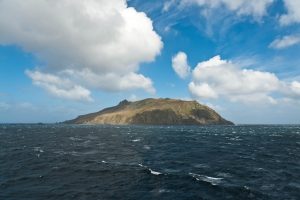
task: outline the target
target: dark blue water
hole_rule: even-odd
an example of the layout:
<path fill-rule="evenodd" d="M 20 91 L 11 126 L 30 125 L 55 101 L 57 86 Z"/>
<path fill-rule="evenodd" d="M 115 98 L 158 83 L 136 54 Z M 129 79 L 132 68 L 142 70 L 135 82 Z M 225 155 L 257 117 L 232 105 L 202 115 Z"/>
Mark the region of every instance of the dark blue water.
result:
<path fill-rule="evenodd" d="M 240 200 L 255 199 L 274 199 L 278 200 L 289 199 L 300 200 L 300 126 L 244 126 L 176 127 L 124 126 L 82 126 L 60 125 L 0 125 L 0 199 L 6 200 L 33 199 L 89 199 L 93 200 L 112 199 L 156 199 L 185 200 L 202 199 L 213 200 L 236 199 Z"/>

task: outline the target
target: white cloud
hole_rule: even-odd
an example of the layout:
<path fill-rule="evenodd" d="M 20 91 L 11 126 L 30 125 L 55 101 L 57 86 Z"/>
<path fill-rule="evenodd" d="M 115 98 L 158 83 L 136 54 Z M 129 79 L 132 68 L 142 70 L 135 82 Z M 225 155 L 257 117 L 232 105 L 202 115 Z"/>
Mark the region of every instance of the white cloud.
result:
<path fill-rule="evenodd" d="M 205 105 L 219 112 L 225 110 L 224 108 L 219 105 L 217 105 L 209 103 L 204 103 Z"/>
<path fill-rule="evenodd" d="M 200 62 L 193 71 L 193 79 L 189 86 L 190 93 L 197 98 L 213 98 L 215 99 L 221 97 L 228 99 L 233 102 L 255 103 L 256 102 L 267 102 L 275 104 L 276 100 L 272 96 L 273 92 L 277 92 L 282 90 L 284 83 L 277 78 L 275 74 L 247 69 L 242 69 L 238 66 L 230 61 L 222 60 L 220 56 L 216 56 L 207 61 Z"/>
<path fill-rule="evenodd" d="M 284 3 L 287 10 L 287 13 L 283 15 L 280 17 L 280 21 L 281 25 L 289 25 L 293 23 L 300 23 L 300 1 L 296 0 L 284 0 Z"/>
<path fill-rule="evenodd" d="M 11 105 L 5 102 L 0 102 L 0 111 L 3 110 L 8 110 L 11 106 Z"/>
<path fill-rule="evenodd" d="M 224 6 L 229 10 L 232 11 L 236 12 L 237 15 L 251 15 L 257 18 L 259 18 L 265 15 L 266 13 L 267 7 L 275 1 L 273 0 L 181 0 L 181 5 L 184 6 L 190 5 L 192 4 L 196 4 L 201 7 L 208 8 L 218 8 Z"/>
<path fill-rule="evenodd" d="M 296 45 L 300 43 L 300 36 L 290 35 L 289 36 L 285 36 L 279 39 L 274 40 L 269 46 L 271 48 L 278 49 L 282 49 L 290 47 Z"/>
<path fill-rule="evenodd" d="M 91 92 L 87 89 L 79 85 L 74 84 L 73 82 L 68 79 L 63 79 L 57 76 L 50 74 L 42 73 L 38 71 L 32 71 L 26 70 L 26 74 L 32 79 L 34 84 L 44 89 L 54 96 L 67 99 L 81 101 L 92 101 L 92 99 L 90 96 Z"/>
<path fill-rule="evenodd" d="M 118 90 L 139 88 L 153 91 L 152 83 L 150 79 L 138 73 L 140 63 L 153 61 L 162 48 L 163 44 L 160 37 L 153 29 L 152 21 L 142 12 L 138 12 L 133 8 L 127 6 L 126 0 L 62 0 L 58 1 L 38 0 L 0 0 L 0 44 L 11 44 L 20 46 L 26 51 L 32 53 L 46 65 L 39 69 L 41 74 L 52 74 L 55 76 L 60 76 L 61 72 L 67 70 L 72 70 L 79 74 L 83 71 L 88 71 L 96 77 L 105 77 L 112 76 L 113 80 L 108 78 L 105 85 L 114 84 L 120 86 L 111 88 Z M 94 87 L 102 88 L 102 84 Z M 80 80 L 83 82 L 92 80 Z M 84 88 L 77 88 L 78 91 Z M 66 94 L 58 96 L 68 96 Z"/>
<path fill-rule="evenodd" d="M 169 10 L 172 6 L 173 4 L 177 3 L 176 0 L 169 0 L 165 2 L 164 2 L 163 6 L 163 10 L 161 11 L 165 12 L 169 11 Z"/>
<path fill-rule="evenodd" d="M 81 82 L 82 84 L 92 88 L 99 89 L 106 91 L 119 91 L 139 89 L 142 89 L 154 95 L 155 91 L 152 80 L 140 74 L 132 72 L 123 75 L 114 73 L 97 74 L 87 69 L 80 71 L 72 70 L 68 70 L 62 71 L 61 75 L 63 75 L 71 79 L 75 82 Z"/>
<path fill-rule="evenodd" d="M 209 84 L 205 83 L 196 84 L 195 82 L 191 82 L 189 85 L 189 90 L 193 96 L 195 96 L 201 98 L 210 98 L 214 99 L 218 98 L 218 95 L 213 88 L 211 88 Z"/>
<path fill-rule="evenodd" d="M 252 94 L 247 94 L 237 95 L 229 97 L 230 101 L 235 102 L 242 102 L 242 103 L 251 105 L 252 104 L 262 103 L 277 104 L 278 102 L 278 100 L 273 98 L 274 97 L 270 96 L 268 95 L 270 94 L 258 93 L 254 95 Z"/>
<path fill-rule="evenodd" d="M 136 94 L 131 94 L 128 99 L 130 101 L 138 101 L 139 100 L 138 96 L 134 95 Z"/>
<path fill-rule="evenodd" d="M 187 56 L 184 52 L 178 52 L 172 59 L 172 66 L 177 75 L 181 78 L 184 79 L 190 74 L 190 66 L 188 65 Z"/>
<path fill-rule="evenodd" d="M 288 85 L 289 90 L 286 90 L 290 96 L 296 98 L 300 98 L 300 82 L 296 81 L 294 81 Z"/>

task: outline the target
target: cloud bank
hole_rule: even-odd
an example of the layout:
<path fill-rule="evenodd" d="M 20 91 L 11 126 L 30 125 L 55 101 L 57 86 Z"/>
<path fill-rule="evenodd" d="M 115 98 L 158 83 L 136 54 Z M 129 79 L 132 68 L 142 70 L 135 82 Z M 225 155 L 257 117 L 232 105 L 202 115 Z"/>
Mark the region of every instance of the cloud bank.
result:
<path fill-rule="evenodd" d="M 88 88 L 95 88 L 110 91 L 116 91 L 134 89 L 142 89 L 153 93 L 155 90 L 151 80 L 138 73 L 140 64 L 144 62 L 152 62 L 161 51 L 163 44 L 160 37 L 153 29 L 152 21 L 143 12 L 139 12 L 128 6 L 125 0 L 58 0 L 49 1 L 45 0 L 0 0 L 0 45 L 16 45 L 33 54 L 43 63 L 42 67 L 26 72 L 36 85 L 59 97 L 73 99 L 69 96 L 75 95 L 74 99 L 90 100 Z M 56 77 L 58 81 L 54 83 L 47 79 Z M 81 97 L 76 97 L 79 92 Z"/>

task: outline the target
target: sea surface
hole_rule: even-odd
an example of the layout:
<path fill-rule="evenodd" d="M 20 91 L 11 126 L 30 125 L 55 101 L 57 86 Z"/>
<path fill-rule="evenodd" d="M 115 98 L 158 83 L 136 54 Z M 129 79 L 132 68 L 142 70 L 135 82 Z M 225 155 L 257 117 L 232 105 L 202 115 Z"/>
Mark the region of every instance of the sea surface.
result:
<path fill-rule="evenodd" d="M 74 125 L 9 125 L 1 124 L 0 129 L 0 200 L 62 200 L 66 199 L 99 200 L 132 200 L 164 199 L 173 200 L 218 200 L 235 199 L 240 200 L 255 199 L 300 200 L 300 126 L 267 125 L 231 126 L 106 126 Z"/>

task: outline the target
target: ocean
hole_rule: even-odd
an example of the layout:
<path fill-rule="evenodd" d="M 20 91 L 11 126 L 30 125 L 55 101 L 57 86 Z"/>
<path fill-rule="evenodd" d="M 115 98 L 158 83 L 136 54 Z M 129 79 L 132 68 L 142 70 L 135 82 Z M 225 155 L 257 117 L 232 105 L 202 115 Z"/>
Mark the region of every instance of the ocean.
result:
<path fill-rule="evenodd" d="M 1 124 L 0 129 L 0 200 L 62 200 L 66 199 L 95 200 L 147 200 L 151 199 L 182 200 L 221 200 L 232 199 L 243 200 L 252 199 L 300 200 L 300 125 L 249 125 L 227 126 L 105 126 L 79 125 L 65 125 Z"/>

